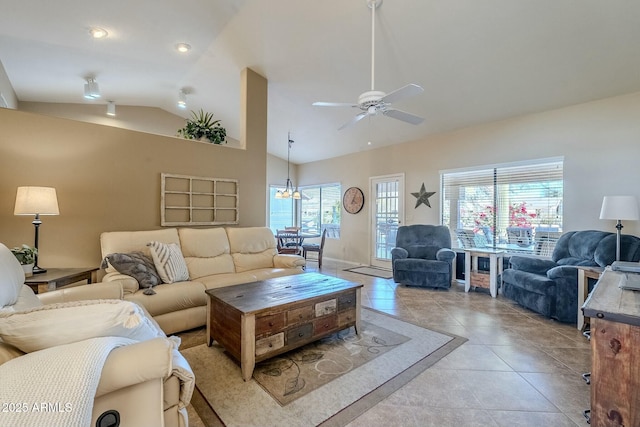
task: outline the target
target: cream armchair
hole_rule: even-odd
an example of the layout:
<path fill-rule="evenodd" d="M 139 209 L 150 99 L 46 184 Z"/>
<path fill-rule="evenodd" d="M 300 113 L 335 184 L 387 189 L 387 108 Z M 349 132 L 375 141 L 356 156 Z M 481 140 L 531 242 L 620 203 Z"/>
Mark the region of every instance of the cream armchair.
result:
<path fill-rule="evenodd" d="M 187 406 L 190 400 L 194 385 L 194 375 L 188 363 L 178 351 L 175 338 L 167 338 L 151 317 L 147 316 L 143 321 L 152 328 L 157 328 L 156 337 L 115 348 L 108 355 L 103 365 L 92 408 L 91 425 L 96 425 L 101 416 L 111 426 L 117 418 L 120 426 L 171 426 L 184 427 L 188 426 Z M 71 303 L 90 300 L 122 300 L 122 287 L 115 283 L 102 283 L 80 286 L 46 293 L 36 296 L 27 285 L 16 285 L 16 280 L 24 282 L 24 275 L 13 268 L 15 259 L 6 246 L 0 244 L 0 324 L 10 316 L 32 311 L 34 307 L 50 304 Z M 0 368 L 11 369 L 15 364 L 6 364 L 26 354 L 14 345 L 0 334 Z M 0 414 L 0 425 L 5 425 L 2 412 Z M 34 389 L 38 384 L 28 384 L 29 390 Z M 75 368 L 71 363 L 69 369 Z M 17 269 L 22 270 L 18 263 Z"/>

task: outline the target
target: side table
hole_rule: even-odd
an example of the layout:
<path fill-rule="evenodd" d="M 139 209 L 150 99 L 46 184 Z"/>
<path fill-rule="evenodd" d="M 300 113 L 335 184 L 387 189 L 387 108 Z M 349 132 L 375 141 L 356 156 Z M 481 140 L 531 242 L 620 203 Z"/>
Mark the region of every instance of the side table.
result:
<path fill-rule="evenodd" d="M 471 286 L 476 286 L 485 288 L 489 288 L 492 297 L 497 297 L 498 291 L 498 275 L 502 273 L 504 252 L 503 250 L 496 250 L 488 248 L 465 248 L 465 292 L 469 292 Z M 478 257 L 489 257 L 489 273 L 483 273 L 478 271 Z"/>
<path fill-rule="evenodd" d="M 31 287 L 36 294 L 54 290 L 86 279 L 89 285 L 96 280 L 98 268 L 48 268 L 46 273 L 36 274 L 25 279 L 25 284 Z"/>
<path fill-rule="evenodd" d="M 585 328 L 585 317 L 583 311 L 583 305 L 588 296 L 588 278 L 597 279 L 599 280 L 604 270 L 598 267 L 578 267 L 578 288 L 577 321 L 577 329 L 581 331 Z"/>

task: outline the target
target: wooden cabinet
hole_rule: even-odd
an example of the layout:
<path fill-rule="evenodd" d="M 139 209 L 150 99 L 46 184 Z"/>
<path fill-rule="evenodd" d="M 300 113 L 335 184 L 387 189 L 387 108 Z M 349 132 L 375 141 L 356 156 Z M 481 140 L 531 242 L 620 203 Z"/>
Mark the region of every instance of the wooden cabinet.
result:
<path fill-rule="evenodd" d="M 618 285 L 625 275 L 606 269 L 583 307 L 585 316 L 591 317 L 591 337 L 592 355 L 590 424 L 594 427 L 640 427 L 640 292 L 620 289 Z"/>

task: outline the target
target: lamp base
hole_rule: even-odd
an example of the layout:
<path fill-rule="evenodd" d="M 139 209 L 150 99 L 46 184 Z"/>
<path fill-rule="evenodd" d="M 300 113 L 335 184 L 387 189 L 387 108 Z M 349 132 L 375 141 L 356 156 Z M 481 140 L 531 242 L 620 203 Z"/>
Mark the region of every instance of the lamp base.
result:
<path fill-rule="evenodd" d="M 33 269 L 33 274 L 37 274 L 46 273 L 47 271 L 47 270 L 37 266 L 34 266 Z"/>

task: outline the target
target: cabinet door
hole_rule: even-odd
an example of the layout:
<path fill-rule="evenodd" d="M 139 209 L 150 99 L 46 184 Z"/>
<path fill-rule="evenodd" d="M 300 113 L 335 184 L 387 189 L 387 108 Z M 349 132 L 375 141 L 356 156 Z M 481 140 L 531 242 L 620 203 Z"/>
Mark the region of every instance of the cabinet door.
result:
<path fill-rule="evenodd" d="M 640 328 L 628 325 L 596 318 L 592 318 L 591 338 L 592 346 L 591 403 L 591 425 L 608 427 L 631 426 L 640 426 Z"/>

